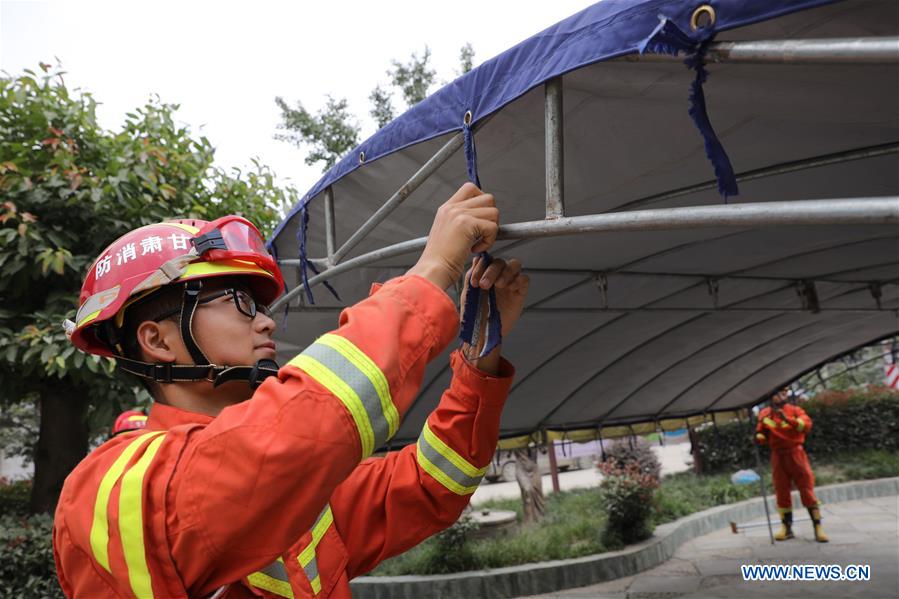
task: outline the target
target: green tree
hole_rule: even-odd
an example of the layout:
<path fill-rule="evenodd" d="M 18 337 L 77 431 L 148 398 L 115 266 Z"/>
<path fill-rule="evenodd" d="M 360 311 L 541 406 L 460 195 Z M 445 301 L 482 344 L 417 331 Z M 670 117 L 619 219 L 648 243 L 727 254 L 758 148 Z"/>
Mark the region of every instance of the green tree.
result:
<path fill-rule="evenodd" d="M 411 107 L 425 99 L 428 95 L 430 87 L 434 83 L 436 76 L 436 71 L 429 66 L 431 54 L 429 47 L 425 46 L 424 50 L 421 56 L 413 52 L 408 62 L 403 63 L 396 60 L 392 60 L 392 69 L 387 71 L 392 85 L 400 90 L 407 106 Z"/>
<path fill-rule="evenodd" d="M 460 49 L 460 75 L 464 74 L 472 70 L 475 53 L 471 43 L 467 43 Z"/>
<path fill-rule="evenodd" d="M 349 111 L 347 99 L 336 100 L 328 95 L 325 107 L 316 114 L 309 113 L 299 101 L 294 108 L 279 96 L 274 99 L 281 112 L 281 122 L 277 128 L 284 132 L 275 134 L 275 139 L 286 141 L 308 152 L 304 160 L 309 165 L 321 163 L 324 171 L 331 167 L 347 152 L 357 145 L 360 129 L 358 122 Z M 431 51 L 426 45 L 421 55 L 413 53 L 407 62 L 391 61 L 392 67 L 386 71 L 389 81 L 387 88 L 379 83 L 369 95 L 370 106 L 369 113 L 379 129 L 395 118 L 396 112 L 393 103 L 393 90 L 399 91 L 407 109 L 425 99 L 436 80 L 436 72 L 430 65 Z M 460 49 L 460 66 L 463 74 L 473 68 L 474 51 L 472 45 L 468 43 Z"/>
<path fill-rule="evenodd" d="M 214 149 L 206 137 L 196 137 L 173 120 L 177 106 L 154 99 L 128 114 L 120 131 L 109 131 L 97 124 L 95 99 L 88 93 L 70 92 L 59 70 L 43 63 L 41 75 L 27 69 L 22 75 L 0 77 L 0 264 L 0 385 L 5 415 L 21 415 L 29 402 L 38 402 L 40 418 L 38 438 L 33 450 L 35 476 L 30 507 L 33 513 L 53 510 L 65 477 L 84 456 L 92 438 L 109 427 L 117 412 L 147 399 L 135 381 L 117 376 L 113 360 L 84 354 L 69 344 L 60 323 L 74 313 L 84 272 L 109 242 L 136 227 L 174 217 L 213 218 L 230 213 L 241 213 L 269 232 L 277 221 L 280 207 L 296 202 L 296 190 L 277 187 L 272 171 L 254 160 L 250 171 L 227 171 L 212 166 Z"/>
<path fill-rule="evenodd" d="M 290 106 L 280 97 L 276 97 L 275 102 L 282 112 L 282 123 L 278 125 L 278 129 L 284 131 L 275 135 L 275 139 L 291 143 L 300 148 L 309 147 L 309 152 L 305 158 L 306 164 L 313 165 L 322 161 L 325 171 L 335 164 L 343 154 L 358 144 L 360 127 L 348 111 L 348 103 L 346 99 L 335 99 L 328 95 L 325 107 L 314 115 L 307 111 L 299 101 L 294 108 Z"/>
<path fill-rule="evenodd" d="M 394 119 L 394 109 L 392 103 L 392 95 L 390 91 L 381 87 L 379 83 L 369 96 L 372 106 L 369 114 L 375 119 L 379 129 L 383 127 Z"/>

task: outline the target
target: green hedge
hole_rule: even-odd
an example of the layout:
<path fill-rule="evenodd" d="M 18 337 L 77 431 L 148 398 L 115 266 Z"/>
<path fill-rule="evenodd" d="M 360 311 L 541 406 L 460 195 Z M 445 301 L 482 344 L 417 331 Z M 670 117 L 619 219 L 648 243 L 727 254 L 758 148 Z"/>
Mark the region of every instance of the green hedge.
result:
<path fill-rule="evenodd" d="M 27 512 L 31 481 L 10 481 L 0 478 L 0 582 L 0 599 L 39 598 L 59 598 L 64 597 L 57 581 L 51 541 L 53 518 L 46 514 L 28 516 Z"/>
<path fill-rule="evenodd" d="M 57 581 L 51 543 L 52 516 L 45 514 L 26 517 L 17 515 L 0 515 L 0 578 L 3 582 L 0 586 L 0 599 L 36 598 L 61 598 L 63 595 Z"/>
<path fill-rule="evenodd" d="M 872 449 L 899 451 L 899 394 L 883 386 L 845 391 L 826 391 L 801 404 L 812 420 L 813 427 L 806 439 L 805 448 L 811 457 L 824 457 Z M 752 441 L 753 433 L 747 420 L 718 426 L 707 426 L 697 431 L 703 472 L 710 473 L 732 471 L 742 468 L 755 468 L 756 460 Z M 762 458 L 767 464 L 768 450 L 762 447 Z"/>

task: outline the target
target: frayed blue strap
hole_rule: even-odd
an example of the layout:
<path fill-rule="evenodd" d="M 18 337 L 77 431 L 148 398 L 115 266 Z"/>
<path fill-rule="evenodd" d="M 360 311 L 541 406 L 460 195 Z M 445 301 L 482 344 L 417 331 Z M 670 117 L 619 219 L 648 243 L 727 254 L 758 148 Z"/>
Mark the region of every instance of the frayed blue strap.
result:
<path fill-rule="evenodd" d="M 485 332 L 484 345 L 478 357 L 484 357 L 501 343 L 501 320 L 497 302 L 495 289 L 484 290 L 471 286 L 471 282 L 467 277 L 464 284 L 467 288 L 466 298 L 464 303 L 460 331 L 460 338 L 462 342 L 476 348 L 480 341 L 481 330 L 483 326 L 483 318 L 482 302 L 485 297 L 487 301 L 487 321 Z M 477 158 L 473 135 L 469 124 L 463 124 L 464 149 L 469 179 L 480 188 L 480 184 L 477 168 Z M 487 252 L 483 252 L 479 255 L 485 262 L 485 266 L 489 266 L 492 260 L 491 256 Z"/>
<path fill-rule="evenodd" d="M 316 304 L 309 284 L 308 269 L 311 268 L 315 275 L 320 274 L 318 269 L 308 260 L 306 244 L 309 215 L 305 204 L 300 211 L 300 226 L 298 226 L 297 235 L 299 246 L 299 255 L 300 265 L 299 274 L 303 285 L 307 300 L 311 306 Z M 322 281 L 325 286 L 338 301 L 342 301 L 334 288 L 326 281 Z"/>
<path fill-rule="evenodd" d="M 703 138 L 706 154 L 713 167 L 718 184 L 718 190 L 725 200 L 730 196 L 738 195 L 738 185 L 729 157 L 711 125 L 707 112 L 703 86 L 708 76 L 704 60 L 708 45 L 714 37 L 714 32 L 711 28 L 698 30 L 696 39 L 686 34 L 672 20 L 660 16 L 660 23 L 656 28 L 639 46 L 640 53 L 658 53 L 676 56 L 680 51 L 686 54 L 685 65 L 696 73 L 691 86 L 689 114 Z"/>

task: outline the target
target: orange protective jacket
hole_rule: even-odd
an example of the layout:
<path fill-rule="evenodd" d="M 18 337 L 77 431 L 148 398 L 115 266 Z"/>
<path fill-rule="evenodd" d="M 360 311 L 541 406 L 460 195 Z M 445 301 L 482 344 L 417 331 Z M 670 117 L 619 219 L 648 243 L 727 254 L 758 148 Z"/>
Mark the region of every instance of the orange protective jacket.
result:
<path fill-rule="evenodd" d="M 801 407 L 791 404 L 785 404 L 782 409 L 785 419 L 770 407 L 763 408 L 759 413 L 756 431 L 756 440 L 760 443 L 768 443 L 773 450 L 788 449 L 796 446 L 800 446 L 804 443 L 806 435 L 812 428 L 812 420 Z"/>
<path fill-rule="evenodd" d="M 390 438 L 418 392 L 426 365 L 452 341 L 459 324 L 455 306 L 444 292 L 420 277 L 399 277 L 374 290 L 369 298 L 342 312 L 339 329 L 320 338 L 259 387 L 250 400 L 225 408 L 215 419 L 158 404 L 152 409 L 147 429 L 116 436 L 83 460 L 66 480 L 55 515 L 54 552 L 60 584 L 68 597 L 350 597 L 349 580 L 370 570 L 382 560 L 407 550 L 457 519 L 483 475 L 495 450 L 501 410 L 511 384 L 512 366 L 503 361 L 499 377 L 490 377 L 472 367 L 456 352 L 452 357 L 453 381 L 421 432 L 418 443 L 376 459 L 368 456 Z"/>

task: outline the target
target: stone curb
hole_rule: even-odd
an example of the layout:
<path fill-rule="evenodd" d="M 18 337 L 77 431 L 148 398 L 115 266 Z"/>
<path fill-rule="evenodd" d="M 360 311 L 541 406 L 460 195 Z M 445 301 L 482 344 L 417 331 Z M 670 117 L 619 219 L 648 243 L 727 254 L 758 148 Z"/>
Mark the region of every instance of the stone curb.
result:
<path fill-rule="evenodd" d="M 494 569 L 442 575 L 420 576 L 364 577 L 353 580 L 350 585 L 354 599 L 418 599 L 425 597 L 440 599 L 473 599 L 478 598 L 501 599 L 532 595 L 591 585 L 635 574 L 654 567 L 671 558 L 678 547 L 689 540 L 727 526 L 730 521 L 744 521 L 764 516 L 764 504 L 759 498 L 712 508 L 657 527 L 651 538 L 622 550 L 565 560 L 548 561 Z M 817 488 L 816 493 L 823 505 L 880 496 L 899 495 L 899 477 L 836 484 Z M 773 514 L 777 514 L 771 496 L 768 503 Z M 794 505 L 799 505 L 798 496 L 794 491 Z"/>

